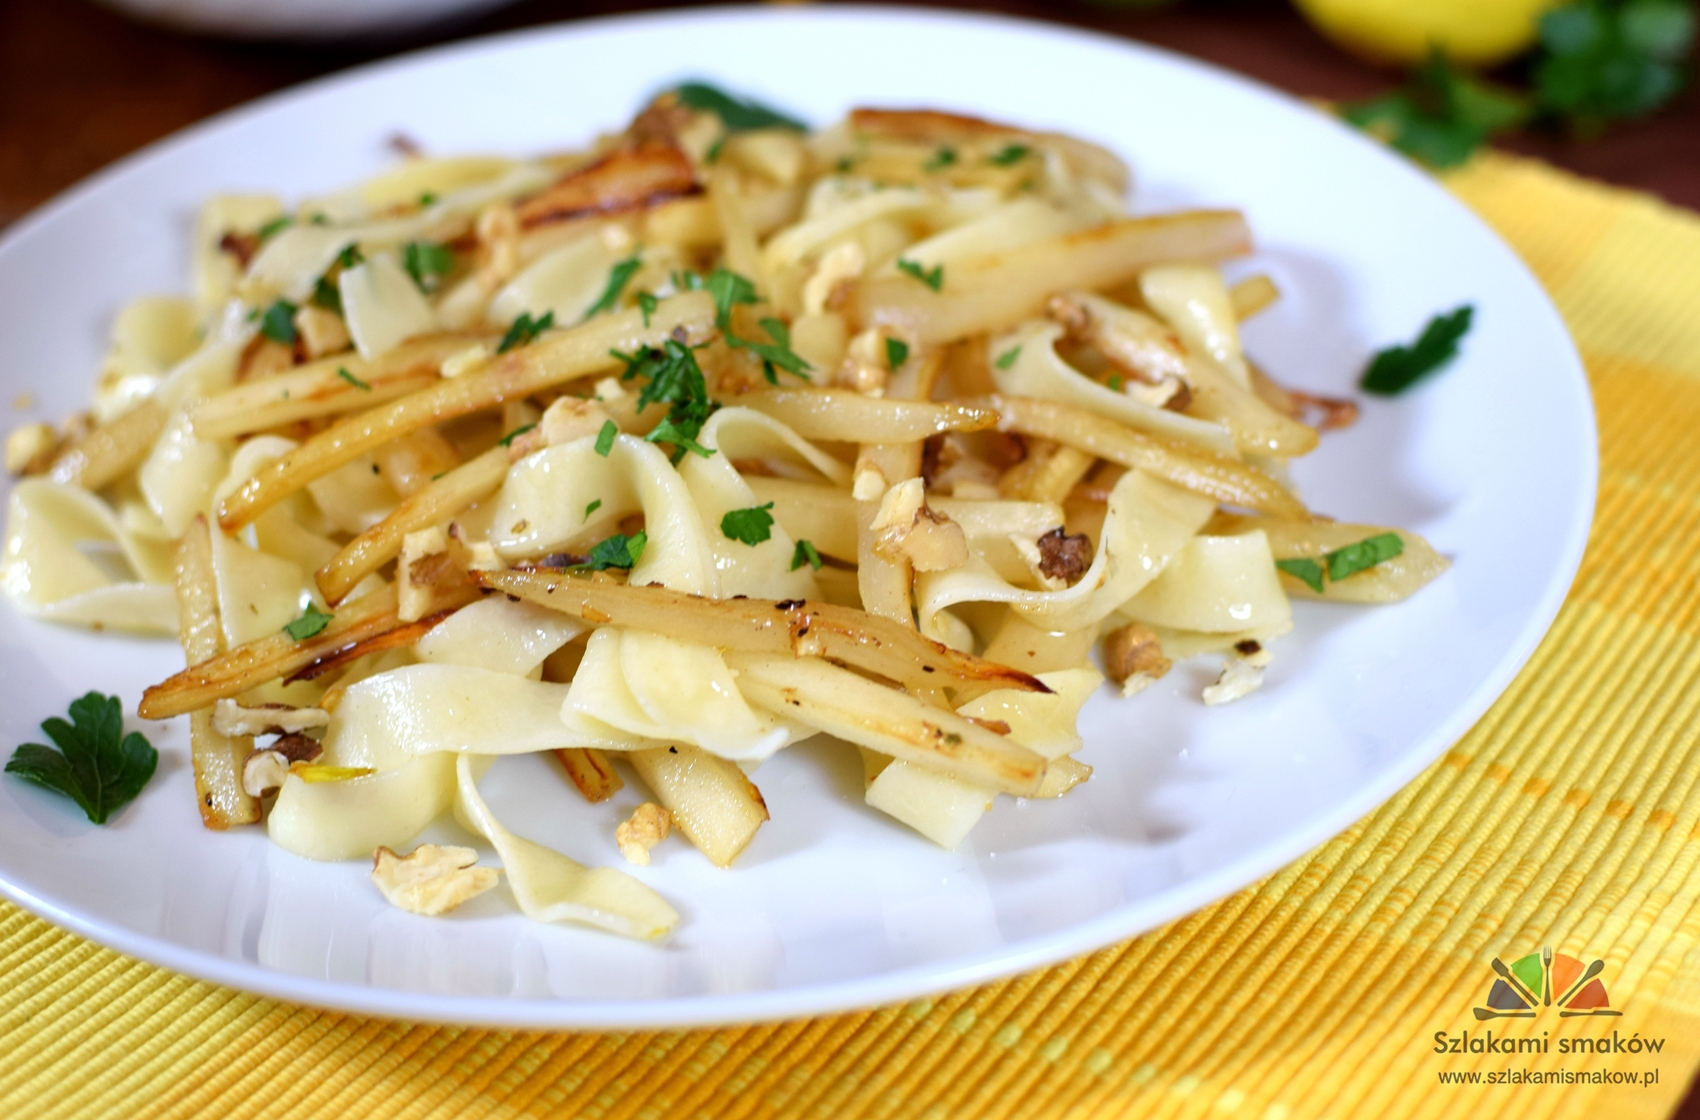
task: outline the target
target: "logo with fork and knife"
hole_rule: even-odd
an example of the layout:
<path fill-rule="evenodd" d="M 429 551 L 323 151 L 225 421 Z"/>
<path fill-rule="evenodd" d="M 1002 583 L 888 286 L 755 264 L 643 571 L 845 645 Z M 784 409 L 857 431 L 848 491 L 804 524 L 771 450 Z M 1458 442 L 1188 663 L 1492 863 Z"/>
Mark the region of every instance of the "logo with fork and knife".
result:
<path fill-rule="evenodd" d="M 1499 1018 L 1534 1018 L 1545 1008 L 1557 1005 L 1561 1017 L 1619 1016 L 1622 1012 L 1610 1008 L 1606 988 L 1598 977 L 1604 967 L 1604 960 L 1597 959 L 1585 966 L 1581 960 L 1543 947 L 1539 952 L 1529 954 L 1507 965 L 1496 956 L 1490 964 L 1498 977 L 1490 989 L 1485 1007 L 1473 1008 L 1475 1018 L 1482 1021 Z"/>

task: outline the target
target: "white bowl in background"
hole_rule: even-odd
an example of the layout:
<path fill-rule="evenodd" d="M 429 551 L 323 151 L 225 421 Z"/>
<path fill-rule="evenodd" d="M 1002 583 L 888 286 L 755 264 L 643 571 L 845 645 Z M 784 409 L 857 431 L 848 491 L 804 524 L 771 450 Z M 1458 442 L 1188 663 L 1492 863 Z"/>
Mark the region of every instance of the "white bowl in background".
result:
<path fill-rule="evenodd" d="M 132 17 L 178 30 L 240 39 L 331 40 L 361 37 L 399 35 L 453 19 L 465 19 L 513 1 L 509 0 L 97 0 L 102 4 Z"/>

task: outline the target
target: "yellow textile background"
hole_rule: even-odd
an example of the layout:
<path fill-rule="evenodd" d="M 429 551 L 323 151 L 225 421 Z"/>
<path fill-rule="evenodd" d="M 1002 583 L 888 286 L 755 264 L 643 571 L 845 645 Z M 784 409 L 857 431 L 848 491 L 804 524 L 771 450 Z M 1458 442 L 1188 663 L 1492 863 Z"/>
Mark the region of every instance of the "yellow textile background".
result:
<path fill-rule="evenodd" d="M 299 1008 L 198 983 L 115 955 L 0 903 L 0 1115 L 166 1117 L 864 1117 L 1234 1116 L 1251 1118 L 1457 1116 L 1666 1116 L 1700 1060 L 1700 718 L 1700 218 L 1509 157 L 1491 156 L 1450 177 L 1450 186 L 1504 234 L 1540 275 L 1579 340 L 1596 398 L 1603 458 L 1597 522 L 1576 587 L 1531 664 L 1468 737 L 1379 811 L 1270 879 L 1170 927 L 1056 968 L 902 1007 L 799 1022 L 702 1032 L 550 1034 L 421 1027 Z M 1607 964 L 1602 977 L 1623 1018 L 1476 1022 L 1469 1010 L 1485 1001 L 1495 953 L 1507 961 L 1543 946 Z M 1658 1055 L 1434 1055 L 1434 1033 L 1512 1034 L 1664 1038 Z M 1440 1086 L 1438 1073 L 1513 1069 L 1659 1071 L 1655 1086 Z"/>

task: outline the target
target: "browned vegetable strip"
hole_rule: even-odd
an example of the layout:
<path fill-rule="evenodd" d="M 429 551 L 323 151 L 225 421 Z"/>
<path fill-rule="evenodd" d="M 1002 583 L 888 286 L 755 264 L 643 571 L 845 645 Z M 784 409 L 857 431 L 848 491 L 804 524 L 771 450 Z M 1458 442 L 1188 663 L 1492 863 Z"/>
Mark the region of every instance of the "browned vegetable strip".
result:
<path fill-rule="evenodd" d="M 788 425 L 804 438 L 873 443 L 908 443 L 949 431 L 971 432 L 991 428 L 997 423 L 997 414 L 982 403 L 913 401 L 870 397 L 848 389 L 781 389 L 752 392 L 731 399 L 727 402 L 757 410 Z"/>
<path fill-rule="evenodd" d="M 607 800 L 624 787 L 623 781 L 615 770 L 606 753 L 594 748 L 563 748 L 552 751 L 556 758 L 560 761 L 574 785 L 589 802 L 597 803 Z"/>
<path fill-rule="evenodd" d="M 1260 273 L 1247 278 L 1232 286 L 1228 292 L 1235 317 L 1241 321 L 1251 318 L 1278 300 L 1280 296 L 1279 288 L 1269 276 Z"/>
<path fill-rule="evenodd" d="M 421 618 L 387 630 L 381 633 L 369 635 L 348 643 L 337 649 L 326 652 L 287 677 L 285 683 L 312 680 L 370 654 L 413 645 L 430 630 L 443 621 L 459 606 L 471 601 L 472 596 L 463 596 L 464 601 Z"/>
<path fill-rule="evenodd" d="M 577 170 L 514 208 L 522 228 L 594 214 L 607 214 L 643 208 L 697 191 L 695 173 L 689 158 L 673 144 L 660 140 L 648 140 L 633 146 L 617 150 L 590 165 Z"/>
<path fill-rule="evenodd" d="M 770 817 L 759 790 L 734 763 L 687 744 L 626 752 L 626 758 L 672 816 L 673 824 L 718 867 L 728 867 Z"/>
<path fill-rule="evenodd" d="M 850 112 L 850 123 L 854 132 L 873 138 L 940 143 L 953 138 L 1020 139 L 1055 148 L 1079 171 L 1094 175 L 1119 190 L 1125 190 L 1128 182 L 1127 168 L 1117 156 L 1105 149 L 1065 134 L 1033 131 L 969 116 L 934 110 L 905 110 L 857 108 Z"/>
<path fill-rule="evenodd" d="M 1126 219 L 1091 229 L 1046 239 L 1006 252 L 955 263 L 945 267 L 938 292 L 909 275 L 881 276 L 863 282 L 858 289 L 857 312 L 864 325 L 893 325 L 906 329 L 923 343 L 943 343 L 1002 328 L 1023 318 L 1040 315 L 1050 295 L 1068 289 L 1102 290 L 1127 281 L 1154 264 L 1181 261 L 1218 261 L 1249 252 L 1251 237 L 1242 215 L 1234 211 L 1194 211 L 1146 218 Z"/>
<path fill-rule="evenodd" d="M 195 778 L 197 802 L 205 828 L 219 830 L 260 820 L 260 802 L 245 791 L 242 782 L 242 767 L 253 747 L 252 737 L 231 737 L 221 734 L 213 725 L 211 706 L 190 712 L 191 761 Z M 204 517 L 197 516 L 178 546 L 175 581 L 180 623 L 179 637 L 188 664 L 195 665 L 218 656 L 224 649 L 208 526 Z"/>
<path fill-rule="evenodd" d="M 338 604 L 362 579 L 399 555 L 405 535 L 441 523 L 498 488 L 508 469 L 508 450 L 498 446 L 442 476 L 399 504 L 387 517 L 349 542 L 315 576 L 316 583 L 330 604 Z"/>
<path fill-rule="evenodd" d="M 528 396 L 555 385 L 618 365 L 610 350 L 632 351 L 647 345 L 659 345 L 676 330 L 690 332 L 708 329 L 714 319 L 714 304 L 705 292 L 689 292 L 661 302 L 645 327 L 640 309 L 597 316 L 584 324 L 501 357 L 482 369 L 448 380 L 378 408 L 346 418 L 261 469 L 219 505 L 219 522 L 227 532 L 246 526 L 267 509 L 315 479 L 392 440 L 432 424 Z"/>
<path fill-rule="evenodd" d="M 137 713 L 144 719 L 164 719 L 211 706 L 218 699 L 229 698 L 261 684 L 283 677 L 331 652 L 366 637 L 382 633 L 397 626 L 395 588 L 388 585 L 338 610 L 324 632 L 299 642 L 281 631 L 204 660 L 145 691 Z"/>
<path fill-rule="evenodd" d="M 1303 505 L 1278 482 L 1247 464 L 1191 446 L 1133 430 L 1085 410 L 1034 398 L 1000 396 L 989 399 L 1001 416 L 1000 429 L 1054 440 L 1129 468 L 1143 469 L 1176 485 L 1227 504 L 1289 517 L 1308 517 Z"/>
<path fill-rule="evenodd" d="M 957 691 L 958 702 L 1002 687 L 1048 693 L 1047 686 L 1024 672 L 952 650 L 895 621 L 846 607 L 803 600 L 709 599 L 656 586 L 634 587 L 613 581 L 549 570 L 472 571 L 471 577 L 482 586 L 532 601 L 595 625 L 611 624 L 659 633 L 724 649 L 833 659 L 915 688 L 949 687 Z"/>
<path fill-rule="evenodd" d="M 142 462 L 163 430 L 168 418 L 164 408 L 156 401 L 149 399 L 109 423 L 97 427 L 58 453 L 48 472 L 52 480 L 92 491 L 100 489 L 117 480 Z"/>
<path fill-rule="evenodd" d="M 209 440 L 232 438 L 302 420 L 374 407 L 437 382 L 440 368 L 446 359 L 480 343 L 494 347 L 495 336 L 471 333 L 434 335 L 409 340 L 370 363 L 353 353 L 341 354 L 272 377 L 244 382 L 196 404 L 189 413 L 197 437 Z"/>

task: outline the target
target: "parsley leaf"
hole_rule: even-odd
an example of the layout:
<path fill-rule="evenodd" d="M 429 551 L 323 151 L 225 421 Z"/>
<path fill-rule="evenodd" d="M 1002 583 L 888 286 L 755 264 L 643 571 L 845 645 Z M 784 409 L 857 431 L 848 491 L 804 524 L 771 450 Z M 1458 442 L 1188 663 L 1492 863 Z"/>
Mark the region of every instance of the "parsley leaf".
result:
<path fill-rule="evenodd" d="M 636 254 L 617 263 L 612 268 L 605 288 L 599 299 L 583 314 L 586 320 L 602 312 L 614 310 L 627 283 L 640 266 L 641 260 Z M 644 312 L 646 327 L 648 322 L 648 311 Z"/>
<path fill-rule="evenodd" d="M 456 256 L 448 246 L 430 242 L 409 242 L 403 246 L 403 265 L 418 287 L 427 294 L 435 292 L 443 280 L 454 270 Z"/>
<path fill-rule="evenodd" d="M 989 158 L 989 162 L 996 166 L 1005 167 L 1015 164 L 1028 156 L 1032 152 L 1028 146 L 1016 143 L 1010 143 Z"/>
<path fill-rule="evenodd" d="M 716 323 L 723 332 L 729 328 L 731 309 L 738 304 L 756 304 L 758 300 L 753 282 L 720 266 L 700 286 L 712 296 L 717 308 Z"/>
<path fill-rule="evenodd" d="M 69 704 L 70 723 L 56 717 L 44 721 L 40 726 L 58 749 L 30 742 L 17 748 L 4 770 L 74 800 L 94 824 L 105 824 L 113 814 L 136 797 L 157 770 L 158 753 L 140 732 L 123 733 L 120 699 L 92 691 Z"/>
<path fill-rule="evenodd" d="M 675 464 L 682 459 L 684 452 L 693 453 L 703 458 L 713 457 L 714 452 L 696 441 L 695 436 L 700 430 L 700 425 L 680 424 L 669 418 L 664 418 L 645 438 L 647 442 L 672 444 L 678 449 L 672 459 Z"/>
<path fill-rule="evenodd" d="M 647 347 L 633 354 L 611 351 L 615 357 L 626 363 L 621 380 L 644 379 L 646 383 L 639 395 L 637 409 L 640 413 L 651 403 L 666 403 L 671 406 L 667 417 L 644 438 L 651 443 L 672 443 L 678 450 L 675 461 L 688 450 L 708 458 L 713 452 L 697 443 L 695 438 L 715 407 L 709 398 L 704 378 L 692 348 L 669 338 L 660 349 Z"/>
<path fill-rule="evenodd" d="M 823 562 L 818 551 L 812 543 L 805 539 L 798 539 L 796 543 L 790 569 L 794 571 L 807 562 L 815 570 L 820 569 Z"/>
<path fill-rule="evenodd" d="M 498 442 L 502 447 L 511 447 L 514 440 L 526 433 L 533 430 L 537 427 L 536 423 L 531 423 L 520 426 L 503 436 Z"/>
<path fill-rule="evenodd" d="M 884 343 L 889 369 L 896 370 L 906 361 L 909 351 L 908 345 L 900 339 L 888 337 Z"/>
<path fill-rule="evenodd" d="M 606 458 L 610 453 L 618 433 L 618 428 L 614 420 L 607 420 L 599 431 L 594 447 L 595 452 L 600 456 Z"/>
<path fill-rule="evenodd" d="M 322 632 L 334 617 L 333 613 L 321 612 L 314 603 L 309 603 L 301 617 L 285 625 L 282 629 L 296 641 L 301 641 L 315 636 Z"/>
<path fill-rule="evenodd" d="M 1440 51 L 1434 51 L 1400 91 L 1341 107 L 1346 121 L 1391 143 L 1395 148 L 1437 169 L 1460 165 L 1491 136 L 1521 123 L 1529 113 L 1527 99 L 1456 71 Z"/>
<path fill-rule="evenodd" d="M 724 536 L 753 547 L 770 539 L 774 519 L 769 511 L 775 506 L 771 501 L 763 506 L 729 511 L 721 519 L 721 528 Z"/>
<path fill-rule="evenodd" d="M 283 215 L 267 222 L 260 226 L 256 232 L 261 245 L 293 224 L 295 219 L 288 215 Z"/>
<path fill-rule="evenodd" d="M 649 328 L 651 316 L 658 306 L 659 301 L 655 295 L 646 291 L 639 291 L 636 295 L 636 300 L 641 310 L 644 328 Z"/>
<path fill-rule="evenodd" d="M 918 280 L 935 292 L 941 291 L 943 283 L 943 264 L 937 265 L 930 271 L 926 270 L 917 262 L 901 258 L 895 263 L 898 269 Z"/>
<path fill-rule="evenodd" d="M 352 268 L 364 262 L 364 257 L 356 243 L 351 243 L 339 252 L 336 263 L 344 269 Z"/>
<path fill-rule="evenodd" d="M 595 499 L 586 506 L 584 513 L 584 521 L 588 521 L 590 515 L 596 511 L 603 504 L 601 499 Z"/>
<path fill-rule="evenodd" d="M 997 357 L 993 363 L 999 370 L 1008 370 L 1019 357 L 1022 347 L 1018 345 L 1009 349 Z"/>
<path fill-rule="evenodd" d="M 523 312 L 514 320 L 498 345 L 497 354 L 503 353 L 518 346 L 526 345 L 534 341 L 543 331 L 554 327 L 553 311 L 547 311 L 541 316 L 534 320 L 529 312 Z"/>
<path fill-rule="evenodd" d="M 1114 392 L 1124 392 L 1125 380 L 1122 374 L 1118 373 L 1110 374 L 1107 380 L 1107 387 Z"/>
<path fill-rule="evenodd" d="M 773 318 L 764 318 L 759 322 L 764 331 L 773 339 L 773 343 L 760 343 L 738 337 L 727 331 L 723 335 L 728 345 L 735 349 L 748 349 L 762 359 L 765 379 L 772 384 L 778 383 L 775 367 L 782 369 L 808 380 L 808 371 L 813 368 L 790 348 L 789 328 L 783 321 Z"/>
<path fill-rule="evenodd" d="M 958 157 L 955 149 L 949 146 L 942 146 L 935 153 L 923 166 L 923 170 L 930 171 L 940 170 L 957 163 Z"/>
<path fill-rule="evenodd" d="M 1538 22 L 1542 52 L 1532 71 L 1537 104 L 1544 114 L 1565 119 L 1576 132 L 1587 135 L 1599 132 L 1609 120 L 1640 117 L 1667 103 L 1685 83 L 1685 61 L 1695 42 L 1695 13 L 1684 0 L 1630 0 L 1620 3 L 1579 0 L 1547 11 Z"/>
<path fill-rule="evenodd" d="M 807 126 L 802 122 L 752 100 L 740 100 L 707 83 L 693 81 L 680 84 L 674 91 L 681 103 L 691 108 L 714 113 L 730 133 L 769 128 L 783 128 L 801 132 L 807 130 Z"/>
<path fill-rule="evenodd" d="M 370 392 L 372 388 L 370 384 L 353 375 L 346 367 L 339 367 L 338 372 L 338 377 L 360 390 Z"/>
<path fill-rule="evenodd" d="M 339 287 L 331 282 L 327 277 L 321 276 L 316 282 L 312 297 L 312 301 L 315 305 L 339 315 L 343 314 L 343 310 Z"/>
<path fill-rule="evenodd" d="M 573 566 L 574 569 L 586 569 L 600 571 L 611 568 L 630 569 L 640 560 L 647 542 L 646 532 L 640 530 L 629 538 L 622 534 L 615 534 L 597 543 L 591 550 L 585 563 Z"/>
<path fill-rule="evenodd" d="M 434 204 L 438 200 L 438 196 L 435 192 L 426 191 L 421 194 L 418 199 L 418 205 L 422 208 L 426 208 Z"/>
<path fill-rule="evenodd" d="M 1300 580 L 1310 587 L 1316 594 L 1324 593 L 1324 566 L 1315 559 L 1303 558 L 1277 560 L 1275 564 L 1278 569 Z"/>
<path fill-rule="evenodd" d="M 297 305 L 287 300 L 280 298 L 273 302 L 264 312 L 260 319 L 260 333 L 266 337 L 281 344 L 293 346 L 298 336 L 294 321 Z"/>
<path fill-rule="evenodd" d="M 1377 353 L 1360 380 L 1360 386 L 1364 391 L 1378 395 L 1395 395 L 1405 390 L 1424 376 L 1445 366 L 1457 356 L 1459 342 L 1472 326 L 1473 306 L 1466 304 L 1449 313 L 1434 316 L 1411 346 L 1392 346 Z"/>

